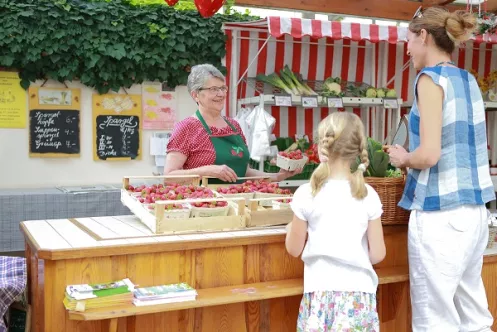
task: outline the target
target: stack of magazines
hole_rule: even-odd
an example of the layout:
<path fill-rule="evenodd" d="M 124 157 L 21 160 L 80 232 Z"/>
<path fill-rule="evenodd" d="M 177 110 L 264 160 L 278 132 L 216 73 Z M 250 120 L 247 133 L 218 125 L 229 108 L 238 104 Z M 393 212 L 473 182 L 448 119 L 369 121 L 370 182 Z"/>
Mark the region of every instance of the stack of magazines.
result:
<path fill-rule="evenodd" d="M 67 310 L 84 311 L 87 309 L 92 309 L 131 304 L 133 300 L 133 290 L 135 289 L 134 285 L 128 278 L 108 283 L 94 284 L 88 284 L 70 285 L 66 287 L 65 297 L 63 302 Z"/>
<path fill-rule="evenodd" d="M 186 283 L 181 283 L 177 284 L 172 284 L 148 287 L 138 288 L 134 289 L 134 296 L 133 303 L 137 306 L 144 306 L 178 302 L 191 301 L 196 300 L 197 293 L 195 289 L 190 286 Z"/>

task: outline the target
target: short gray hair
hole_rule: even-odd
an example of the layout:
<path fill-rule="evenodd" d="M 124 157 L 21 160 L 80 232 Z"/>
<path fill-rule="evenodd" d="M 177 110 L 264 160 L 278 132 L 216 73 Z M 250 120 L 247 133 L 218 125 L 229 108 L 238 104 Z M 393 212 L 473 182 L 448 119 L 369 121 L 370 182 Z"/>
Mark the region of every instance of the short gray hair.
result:
<path fill-rule="evenodd" d="M 220 72 L 217 68 L 210 64 L 199 64 L 201 65 L 196 65 L 191 68 L 191 71 L 188 77 L 187 86 L 189 92 L 197 91 L 203 87 L 206 81 L 213 77 L 220 79 L 224 81 L 225 79 L 224 75 Z"/>

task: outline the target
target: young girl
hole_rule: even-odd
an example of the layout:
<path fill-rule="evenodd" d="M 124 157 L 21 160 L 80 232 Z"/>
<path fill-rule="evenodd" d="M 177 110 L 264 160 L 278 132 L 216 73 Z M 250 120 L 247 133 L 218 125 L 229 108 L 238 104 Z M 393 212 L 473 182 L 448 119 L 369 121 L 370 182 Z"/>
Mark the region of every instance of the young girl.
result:
<path fill-rule="evenodd" d="M 321 163 L 312 175 L 310 183 L 303 185 L 296 191 L 291 205 L 294 215 L 292 222 L 287 226 L 286 249 L 292 256 L 297 257 L 302 253 L 304 264 L 304 294 L 300 307 L 297 328 L 297 332 L 379 331 L 379 322 L 376 306 L 376 294 L 378 279 L 372 265 L 383 260 L 386 253 L 381 222 L 382 206 L 378 194 L 364 180 L 363 174 L 369 163 L 363 125 L 360 119 L 352 113 L 344 112 L 337 112 L 330 115 L 321 122 L 318 129 L 319 139 L 319 151 Z M 351 174 L 350 167 L 358 156 L 362 160 L 357 171 Z"/>

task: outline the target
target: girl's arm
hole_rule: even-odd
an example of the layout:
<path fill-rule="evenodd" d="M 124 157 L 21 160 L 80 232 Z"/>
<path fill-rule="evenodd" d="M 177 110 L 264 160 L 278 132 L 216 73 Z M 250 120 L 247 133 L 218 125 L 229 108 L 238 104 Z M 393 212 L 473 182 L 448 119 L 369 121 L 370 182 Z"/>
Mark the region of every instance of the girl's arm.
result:
<path fill-rule="evenodd" d="M 307 222 L 299 218 L 294 215 L 292 222 L 287 225 L 287 230 L 286 239 L 285 243 L 287 251 L 290 255 L 294 257 L 298 257 L 302 252 L 304 247 L 307 234 Z"/>
<path fill-rule="evenodd" d="M 382 261 L 385 257 L 386 253 L 386 249 L 383 235 L 383 231 L 382 227 L 381 218 L 376 219 L 369 222 L 367 231 L 367 235 L 369 247 L 369 256 L 370 260 L 373 265 L 378 263 Z"/>
<path fill-rule="evenodd" d="M 442 119 L 443 100 L 444 94 L 443 90 L 439 85 L 435 84 L 431 78 L 427 75 L 421 75 L 418 81 L 417 88 L 418 97 L 417 102 L 420 115 L 420 146 L 415 150 L 407 155 L 406 161 L 403 166 L 418 169 L 424 169 L 432 167 L 438 163 L 441 153 Z"/>

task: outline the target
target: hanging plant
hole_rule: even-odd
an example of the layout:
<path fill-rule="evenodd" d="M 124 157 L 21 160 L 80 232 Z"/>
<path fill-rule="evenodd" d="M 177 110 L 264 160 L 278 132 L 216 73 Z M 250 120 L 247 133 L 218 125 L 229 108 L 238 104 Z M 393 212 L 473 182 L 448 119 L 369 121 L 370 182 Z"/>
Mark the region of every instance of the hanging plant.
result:
<path fill-rule="evenodd" d="M 95 89 L 100 93 L 106 93 L 110 90 L 117 91 L 122 87 L 126 88 L 144 81 L 163 81 L 172 87 L 186 83 L 190 66 L 201 63 L 210 63 L 224 71 L 221 60 L 225 55 L 225 36 L 221 28 L 223 22 L 250 20 L 255 18 L 241 14 L 227 15 L 217 15 L 208 19 L 202 18 L 197 11 L 175 10 L 164 3 L 152 5 L 134 5 L 128 0 L 96 1 L 66 0 L 20 0 L 14 1 L 0 0 L 0 67 L 20 71 L 21 85 L 26 89 L 37 79 L 53 79 L 61 82 L 79 80 L 82 84 Z"/>

